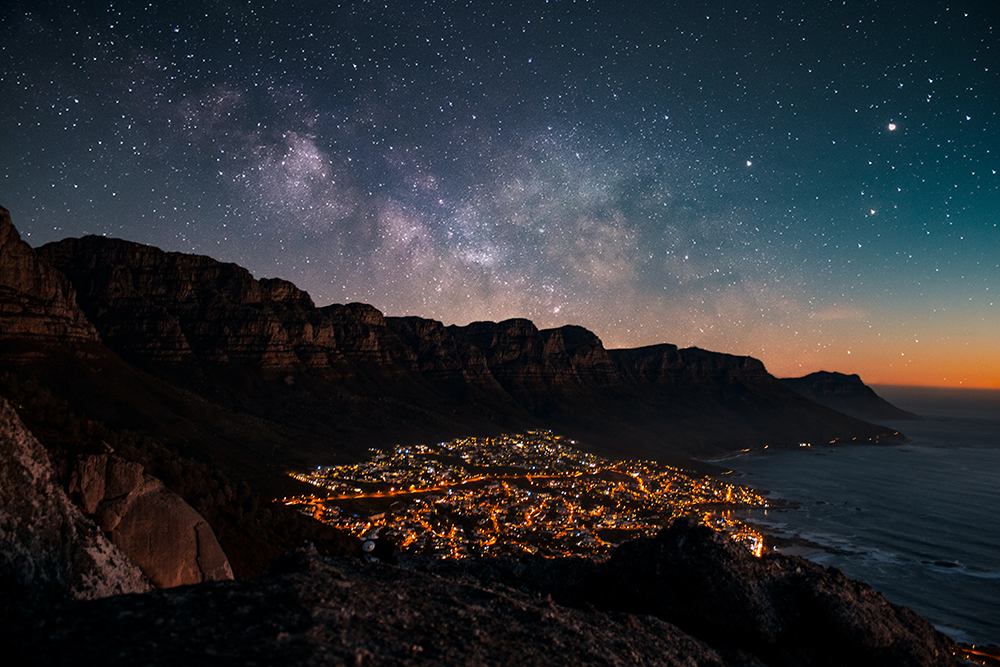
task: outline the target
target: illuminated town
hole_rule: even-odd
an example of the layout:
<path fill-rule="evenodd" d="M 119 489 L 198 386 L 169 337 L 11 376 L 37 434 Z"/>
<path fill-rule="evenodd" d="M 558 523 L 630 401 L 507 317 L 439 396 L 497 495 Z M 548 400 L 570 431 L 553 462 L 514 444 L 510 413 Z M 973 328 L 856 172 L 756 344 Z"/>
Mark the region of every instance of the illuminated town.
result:
<path fill-rule="evenodd" d="M 368 462 L 291 474 L 296 479 L 325 489 L 325 494 L 286 498 L 283 502 L 321 521 L 365 539 L 376 538 L 393 541 L 404 554 L 425 554 L 445 558 L 536 554 L 546 557 L 574 555 L 605 559 L 621 542 L 654 534 L 673 518 L 687 515 L 728 534 L 759 556 L 764 547 L 761 535 L 732 516 L 730 509 L 767 506 L 767 500 L 754 491 L 707 477 L 693 477 L 675 468 L 648 461 L 611 461 L 575 449 L 575 442 L 546 431 L 492 438 L 470 438 L 429 446 L 407 446 L 388 451 L 373 450 Z"/>

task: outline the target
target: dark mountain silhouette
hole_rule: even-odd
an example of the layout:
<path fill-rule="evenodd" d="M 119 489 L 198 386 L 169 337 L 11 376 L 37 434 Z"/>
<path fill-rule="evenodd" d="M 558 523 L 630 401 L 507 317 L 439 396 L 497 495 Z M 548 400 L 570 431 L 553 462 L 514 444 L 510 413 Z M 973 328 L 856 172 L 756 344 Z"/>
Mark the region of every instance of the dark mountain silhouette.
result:
<path fill-rule="evenodd" d="M 363 303 L 316 307 L 308 295 L 284 280 L 255 280 L 247 270 L 202 256 L 178 254 L 117 239 L 86 237 L 45 245 L 37 253 L 67 276 L 77 292 L 78 302 L 109 348 L 137 368 L 239 414 L 251 414 L 272 424 L 308 433 L 282 454 L 290 461 L 320 463 L 336 459 L 339 452 L 357 453 L 357 442 L 367 446 L 527 428 L 553 428 L 604 454 L 685 460 L 763 445 L 794 445 L 802 441 L 885 437 L 888 431 L 814 404 L 783 386 L 756 359 L 662 345 L 629 350 L 606 350 L 595 335 L 577 326 L 540 331 L 528 319 L 476 323 L 460 327 L 414 317 L 392 318 Z"/>
<path fill-rule="evenodd" d="M 918 415 L 898 408 L 877 395 L 871 388 L 864 384 L 858 374 L 848 375 L 834 372 L 821 371 L 799 378 L 784 378 L 780 381 L 798 393 L 815 402 L 860 419 L 875 421 L 921 419 Z"/>

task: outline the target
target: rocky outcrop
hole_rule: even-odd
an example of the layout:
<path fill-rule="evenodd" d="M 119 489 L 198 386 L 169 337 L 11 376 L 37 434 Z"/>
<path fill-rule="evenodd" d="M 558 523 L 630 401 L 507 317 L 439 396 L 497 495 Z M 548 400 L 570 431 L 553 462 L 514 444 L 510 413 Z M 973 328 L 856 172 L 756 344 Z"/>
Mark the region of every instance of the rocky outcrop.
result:
<path fill-rule="evenodd" d="M 876 394 L 871 388 L 864 384 L 857 374 L 849 375 L 833 372 L 821 371 L 799 378 L 784 378 L 780 381 L 798 393 L 815 402 L 861 419 L 874 421 L 889 420 L 906 420 L 921 419 L 917 415 L 894 406 Z"/>
<path fill-rule="evenodd" d="M 448 577 L 473 577 L 487 585 L 500 585 L 551 597 L 558 603 L 573 607 L 658 617 L 711 647 L 730 664 L 777 667 L 902 666 L 955 666 L 951 642 L 913 610 L 891 603 L 866 584 L 850 579 L 836 568 L 827 568 L 798 557 L 769 554 L 758 558 L 725 535 L 686 519 L 677 519 L 654 537 L 625 543 L 604 563 L 575 559 L 481 559 L 473 561 L 417 561 L 412 565 Z"/>
<path fill-rule="evenodd" d="M 150 584 L 139 569 L 80 512 L 59 485 L 44 449 L 22 424 L 16 413 L 6 401 L 0 398 L 0 617 L 42 608 L 64 598 L 86 599 L 150 590 Z"/>
<path fill-rule="evenodd" d="M 652 614 L 674 624 L 726 654 L 747 652 L 771 666 L 815 665 L 819 666 L 954 665 L 948 639 L 915 612 L 890 602 L 866 584 L 850 579 L 834 568 L 826 568 L 801 558 L 773 555 L 757 558 L 720 533 L 686 520 L 678 520 L 652 538 L 626 543 L 601 570 L 600 588 L 591 598 L 597 607 Z"/>
<path fill-rule="evenodd" d="M 67 606 L 0 630 L 18 637 L 5 643 L 17 664 L 192 664 L 208 656 L 214 664 L 303 665 L 340 664 L 385 665 L 637 665 L 816 667 L 849 665 L 891 667 L 943 667 L 956 665 L 947 640 L 913 612 L 886 602 L 881 595 L 839 573 L 790 556 L 757 559 L 719 533 L 684 522 L 664 529 L 657 537 L 624 544 L 609 562 L 602 564 L 582 559 L 481 559 L 454 561 L 411 559 L 402 567 L 322 557 L 308 547 L 286 555 L 270 573 L 257 579 L 215 583 Z"/>
<path fill-rule="evenodd" d="M 79 459 L 72 474 L 69 492 L 77 496 L 84 511 L 94 519 L 98 526 L 129 559 L 134 562 L 157 588 L 162 588 L 234 578 L 230 566 L 210 527 L 196 511 L 156 479 L 144 474 L 142 465 L 107 454 L 94 454 Z"/>
<path fill-rule="evenodd" d="M 366 565 L 359 560 L 327 559 L 308 548 L 289 555 L 276 571 L 257 579 L 165 591 L 133 599 L 124 598 L 105 604 L 73 606 L 38 622 L 31 632 L 11 647 L 19 664 L 137 664 L 194 664 L 209 656 L 214 664 L 303 665 L 617 665 L 636 664 L 721 667 L 725 664 L 714 651 L 658 619 L 620 614 L 604 615 L 563 607 L 533 595 L 483 585 L 472 579 L 448 578 L 386 565 Z M 85 641 L 99 629 L 101 642 Z"/>
<path fill-rule="evenodd" d="M 40 261 L 34 250 L 22 241 L 12 222 L 8 211 L 0 206 L 0 338 L 46 343 L 71 343 L 92 342 L 98 339 L 97 332 L 76 303 L 74 289 L 66 278 L 46 262 Z"/>

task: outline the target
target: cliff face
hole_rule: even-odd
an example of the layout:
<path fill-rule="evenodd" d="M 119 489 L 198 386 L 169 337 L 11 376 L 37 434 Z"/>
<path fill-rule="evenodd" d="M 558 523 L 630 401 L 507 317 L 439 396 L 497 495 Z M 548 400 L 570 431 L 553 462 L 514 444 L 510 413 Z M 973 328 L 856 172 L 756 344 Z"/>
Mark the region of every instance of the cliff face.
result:
<path fill-rule="evenodd" d="M 481 350 L 453 334 L 452 328 L 444 326 L 441 322 L 417 317 L 385 318 L 386 325 L 397 335 L 401 343 L 412 351 L 414 362 L 412 368 L 436 383 L 449 383 L 470 389 L 474 387 L 486 392 L 500 393 L 504 391 L 494 376 Z"/>
<path fill-rule="evenodd" d="M 527 319 L 511 319 L 501 322 L 475 322 L 464 327 L 452 326 L 446 329 L 456 340 L 479 351 L 484 359 L 489 372 L 498 384 L 520 405 L 535 414 L 550 415 L 562 398 L 604 389 L 619 384 L 619 379 L 599 338 L 583 328 L 571 326 L 541 331 Z"/>
<path fill-rule="evenodd" d="M 183 363 L 198 359 L 217 362 L 246 361 L 269 367 L 287 366 L 296 360 L 293 344 L 276 314 L 313 306 L 307 296 L 283 282 L 258 283 L 245 269 L 204 257 L 164 252 L 156 248 L 119 240 L 89 237 L 45 245 L 38 253 L 70 278 L 77 289 L 79 302 L 102 332 L 105 343 L 130 360 L 140 359 L 158 363 Z M 301 343 L 309 342 L 311 331 L 303 327 Z"/>
<path fill-rule="evenodd" d="M 76 343 L 97 341 L 99 335 L 76 303 L 73 287 L 63 275 L 48 264 L 39 260 L 34 250 L 22 241 L 12 222 L 8 211 L 0 206 L 0 302 L 0 339 L 11 339 L 45 343 Z"/>
<path fill-rule="evenodd" d="M 779 383 L 755 359 L 662 345 L 632 350 L 606 350 L 597 335 L 574 325 L 541 331 L 525 318 L 451 326 L 416 317 L 388 318 L 368 304 L 314 306 L 308 295 L 282 279 L 256 280 L 244 269 L 205 257 L 183 255 L 120 240 L 88 237 L 45 245 L 38 253 L 68 276 L 77 290 L 79 301 L 109 347 L 134 364 L 209 397 L 228 396 L 228 405 L 282 422 L 317 425 L 327 443 L 348 434 L 376 433 L 377 441 L 451 437 L 519 428 L 553 428 L 612 454 L 687 457 L 768 444 L 796 444 L 805 438 L 876 437 L 887 432 L 808 402 Z M 212 378 L 200 385 L 189 378 Z"/>
<path fill-rule="evenodd" d="M 636 349 L 612 350 L 610 354 L 619 373 L 637 384 L 645 384 L 674 389 L 701 387 L 722 390 L 740 383 L 760 383 L 774 387 L 776 382 L 760 361 L 750 357 L 741 357 L 691 348 L 679 350 L 674 345 L 655 345 Z"/>
<path fill-rule="evenodd" d="M 103 333 L 105 342 L 125 358 L 144 366 L 244 364 L 268 371 L 291 370 L 302 366 L 335 375 L 356 375 L 352 362 L 410 369 L 415 368 L 415 354 L 389 331 L 382 313 L 367 304 L 334 305 L 317 309 L 308 294 L 281 279 L 258 280 L 238 265 L 221 263 L 208 257 L 165 252 L 153 247 L 116 239 L 87 237 L 48 244 L 37 251 L 76 284 L 80 302 Z"/>
<path fill-rule="evenodd" d="M 896 407 L 880 397 L 855 374 L 851 375 L 821 371 L 799 378 L 785 378 L 780 381 L 798 393 L 815 402 L 860 419 L 871 420 L 907 420 L 920 419 L 919 416 Z"/>

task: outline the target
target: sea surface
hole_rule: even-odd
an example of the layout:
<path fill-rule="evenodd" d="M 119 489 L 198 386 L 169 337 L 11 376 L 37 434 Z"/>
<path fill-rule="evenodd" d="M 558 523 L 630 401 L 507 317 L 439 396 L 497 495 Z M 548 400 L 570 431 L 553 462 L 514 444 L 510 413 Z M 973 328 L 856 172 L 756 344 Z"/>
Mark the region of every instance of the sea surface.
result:
<path fill-rule="evenodd" d="M 821 564 L 833 566 L 881 591 L 889 600 L 911 607 L 956 641 L 1000 645 L 1000 441 L 1000 390 L 943 389 L 879 386 L 874 391 L 894 405 L 924 417 L 923 421 L 883 421 L 911 438 L 908 443 L 890 446 L 861 445 L 825 446 L 750 454 L 718 462 L 742 473 L 741 484 L 771 491 L 771 496 L 792 502 L 790 509 L 744 511 L 743 516 L 778 536 L 805 539 L 819 548 L 805 556 Z"/>

